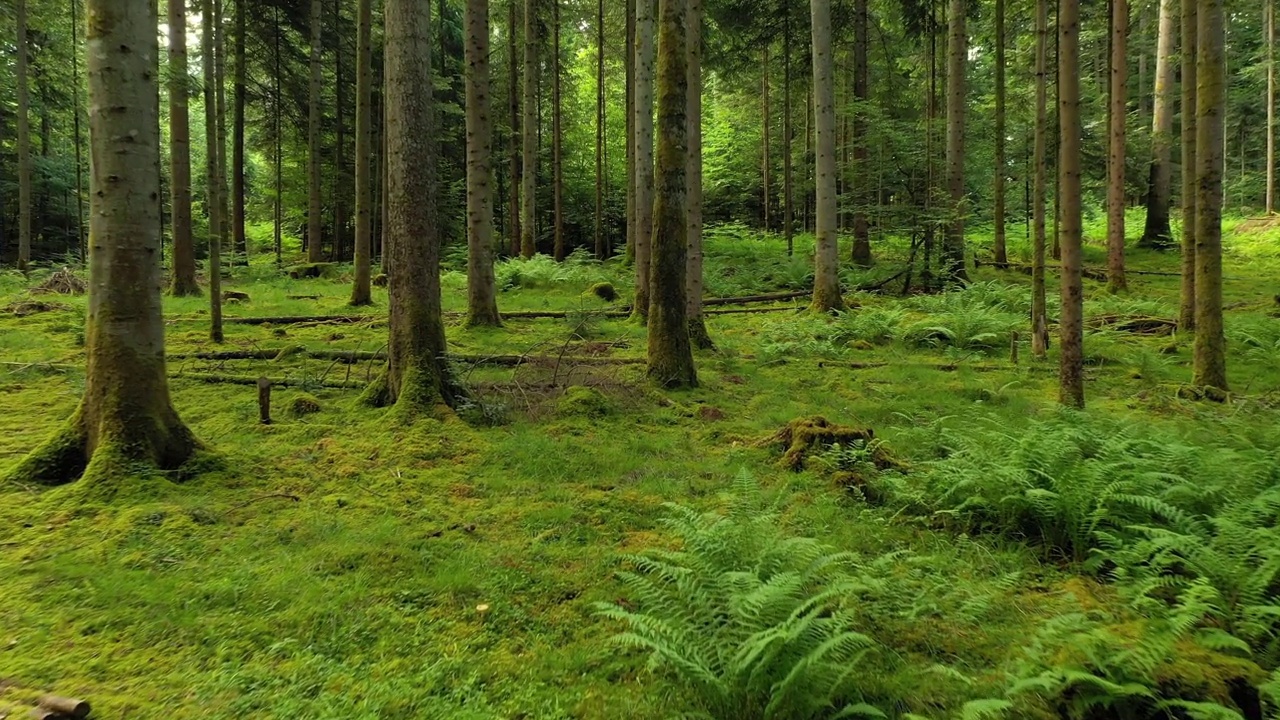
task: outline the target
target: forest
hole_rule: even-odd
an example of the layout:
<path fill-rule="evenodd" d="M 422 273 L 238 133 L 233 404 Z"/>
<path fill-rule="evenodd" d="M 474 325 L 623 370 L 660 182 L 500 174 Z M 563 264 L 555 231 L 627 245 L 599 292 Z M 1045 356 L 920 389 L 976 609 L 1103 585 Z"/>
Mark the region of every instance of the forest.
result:
<path fill-rule="evenodd" d="M 0 5 L 0 718 L 316 718 L 834 720 L 1280 720 L 1280 218 L 1276 205 L 1276 0 L 30 0 Z"/>

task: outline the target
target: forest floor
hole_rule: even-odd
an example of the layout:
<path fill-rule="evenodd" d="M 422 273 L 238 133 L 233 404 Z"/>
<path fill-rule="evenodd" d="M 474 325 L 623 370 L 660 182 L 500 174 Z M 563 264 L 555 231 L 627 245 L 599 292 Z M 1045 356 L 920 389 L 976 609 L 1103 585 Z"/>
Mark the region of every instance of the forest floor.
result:
<path fill-rule="evenodd" d="M 642 364 L 585 362 L 580 358 L 644 358 L 644 331 L 626 318 L 593 315 L 630 297 L 629 268 L 585 262 L 511 261 L 499 267 L 503 311 L 567 309 L 567 319 L 509 319 L 502 329 L 466 329 L 455 315 L 447 328 L 451 351 L 461 356 L 524 355 L 549 357 L 512 367 L 458 360 L 456 368 L 477 399 L 456 418 L 397 426 L 356 398 L 378 363 L 326 357 L 333 351 L 379 351 L 385 343 L 386 289 L 377 289 L 368 319 L 340 324 L 228 324 L 222 347 L 207 342 L 206 299 L 164 299 L 175 407 L 217 458 L 193 478 L 122 478 L 113 489 L 0 487 L 0 717 L 46 691 L 87 698 L 106 718 L 660 718 L 681 710 L 681 691 L 634 653 L 619 652 L 606 641 L 620 628 L 597 614 L 597 604 L 627 597 L 617 577 L 621 554 L 671 546 L 665 502 L 710 512 L 726 507 L 738 473 L 748 471 L 780 509 L 782 527 L 860 556 L 889 589 L 866 601 L 864 631 L 880 645 L 866 696 L 892 716 L 957 717 L 965 701 L 1002 696 L 1048 628 L 1082 614 L 1120 626 L 1133 616 L 1128 601 L 1079 562 L 1046 549 L 1052 545 L 956 523 L 909 500 L 914 476 L 931 472 L 960 446 L 991 449 L 994 464 L 1067 425 L 1100 435 L 1130 432 L 1191 451 L 1280 454 L 1280 321 L 1277 317 L 1280 228 L 1248 225 L 1228 233 L 1225 272 L 1231 399 L 1222 403 L 1184 399 L 1178 391 L 1190 380 L 1191 338 L 1171 336 L 1159 322 L 1120 327 L 1133 318 L 1172 320 L 1177 314 L 1178 277 L 1132 274 L 1129 294 L 1109 297 L 1100 282 L 1086 281 L 1086 313 L 1097 324 L 1086 339 L 1089 410 L 1079 415 L 1057 409 L 1056 338 L 1049 360 L 1034 362 L 1026 342 L 1027 275 L 982 266 L 969 289 L 928 296 L 854 292 L 855 309 L 837 318 L 804 314 L 804 299 L 715 309 L 777 308 L 772 312 L 711 314 L 706 322 L 717 349 L 698 353 L 699 389 L 662 392 L 645 383 Z M 0 284 L 0 477 L 73 411 L 83 387 L 83 297 L 29 294 L 30 281 L 10 272 Z M 788 261 L 781 240 L 730 227 L 708 232 L 707 295 L 730 296 L 803 288 L 810 279 L 805 251 Z M 778 451 L 757 443 L 796 418 L 815 416 L 872 430 L 902 465 L 849 484 L 838 448 L 797 472 L 779 465 Z M 224 306 L 227 317 L 350 314 L 348 277 L 286 280 L 268 264 L 236 269 L 222 287 L 250 297 Z M 214 381 L 263 375 L 288 383 L 275 391 L 274 424 L 258 425 L 255 387 Z M 877 268 L 845 271 L 845 286 L 886 278 L 901 269 L 906 248 L 885 240 Z M 443 283 L 446 311 L 463 310 L 465 277 L 454 253 Z M 1133 251 L 1130 269 L 1175 273 L 1178 254 Z M 600 281 L 613 281 L 623 299 L 609 304 L 588 291 Z M 209 359 L 197 353 L 259 350 L 260 359 Z M 1105 265 L 1095 227 L 1087 264 Z M 295 414 L 299 400 L 314 400 L 318 413 Z M 1018 364 L 1009 358 L 1012 332 L 1020 332 Z"/>

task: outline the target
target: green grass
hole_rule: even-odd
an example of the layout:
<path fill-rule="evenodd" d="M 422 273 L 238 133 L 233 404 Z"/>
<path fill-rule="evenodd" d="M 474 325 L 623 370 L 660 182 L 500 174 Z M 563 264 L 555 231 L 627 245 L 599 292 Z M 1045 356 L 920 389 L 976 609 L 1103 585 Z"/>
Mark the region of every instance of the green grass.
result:
<path fill-rule="evenodd" d="M 622 627 L 595 609 L 628 597 L 620 556 L 675 546 L 663 503 L 675 502 L 699 512 L 722 511 L 734 502 L 734 476 L 748 469 L 778 509 L 779 528 L 858 556 L 883 586 L 858 608 L 859 629 L 877 644 L 861 662 L 864 695 L 891 717 L 959 718 L 967 702 L 1003 697 L 1013 678 L 1034 677 L 1079 636 L 1113 644 L 1146 618 L 1108 579 L 988 523 L 961 524 L 891 499 L 874 505 L 843 489 L 823 462 L 793 474 L 754 443 L 796 417 L 819 414 L 837 422 L 870 427 L 907 469 L 875 480 L 902 497 L 935 480 L 955 434 L 998 448 L 1002 435 L 1056 420 L 1056 357 L 1033 364 L 1023 329 L 1030 278 L 983 267 L 971 289 L 930 297 L 857 296 L 860 307 L 833 319 L 788 313 L 709 315 L 716 351 L 699 354 L 700 389 L 666 394 L 644 383 L 643 367 L 461 368 L 492 416 L 510 420 L 495 426 L 426 420 L 402 427 L 356 402 L 356 391 L 322 388 L 318 380 L 364 380 L 372 369 L 295 356 L 273 361 L 171 360 L 173 403 L 219 461 L 186 483 L 162 477 L 121 478 L 115 498 L 89 498 L 75 485 L 44 491 L 0 486 L 0 715 L 46 691 L 89 698 L 102 717 L 229 718 L 245 717 L 666 718 L 687 708 L 678 677 L 646 669 L 644 654 L 621 652 L 608 641 Z M 1176 392 L 1190 377 L 1190 340 L 1107 331 L 1088 337 L 1088 427 L 1134 427 L 1219 454 L 1246 446 L 1273 459 L 1280 450 L 1274 423 L 1280 373 L 1274 300 L 1280 233 L 1272 227 L 1229 234 L 1226 260 L 1230 380 L 1238 395 L 1227 405 L 1185 401 Z M 83 298 L 52 298 L 68 308 L 22 317 L 0 314 L 0 475 L 72 413 L 83 386 Z M 452 316 L 447 333 L 452 352 L 644 356 L 644 329 L 621 319 L 509 320 L 503 329 L 467 329 Z M 811 238 L 799 237 L 792 261 L 780 239 L 726 229 L 708 236 L 708 294 L 781 291 L 807 283 Z M 611 304 L 583 294 L 595 281 L 613 281 L 624 305 L 631 295 L 631 268 L 582 260 L 563 266 L 539 259 L 503 264 L 502 309 L 600 309 Z M 347 280 L 282 280 L 267 262 L 236 271 L 223 288 L 245 291 L 251 300 L 225 306 L 228 317 L 349 313 Z M 227 326 L 225 348 L 380 349 L 386 328 L 373 320 L 351 325 Z M 1174 315 L 1178 278 L 1133 275 L 1130 295 L 1112 298 L 1098 283 L 1086 283 L 1087 314 Z M 208 350 L 206 298 L 164 299 L 172 355 Z M 289 378 L 302 387 L 276 390 L 276 425 L 258 426 L 254 388 L 200 382 L 202 372 Z M 442 278 L 445 310 L 465 309 L 465 275 L 453 267 Z M 891 275 L 906 245 L 890 237 L 878 245 L 881 265 L 856 277 Z M 597 385 L 605 403 L 559 402 L 564 391 L 537 385 Z M 0 307 L 28 297 L 23 277 L 0 272 Z M 1173 271 L 1176 255 L 1134 251 L 1132 267 Z M 320 401 L 321 413 L 294 418 L 284 408 L 303 391 Z M 1021 332 L 1021 364 L 1008 363 L 1012 331 Z M 1040 717 L 1050 700 L 1041 699 L 1013 716 Z M 372 318 L 386 311 L 386 290 L 375 288 Z M 1101 249 L 1089 246 L 1087 263 L 1102 264 Z"/>

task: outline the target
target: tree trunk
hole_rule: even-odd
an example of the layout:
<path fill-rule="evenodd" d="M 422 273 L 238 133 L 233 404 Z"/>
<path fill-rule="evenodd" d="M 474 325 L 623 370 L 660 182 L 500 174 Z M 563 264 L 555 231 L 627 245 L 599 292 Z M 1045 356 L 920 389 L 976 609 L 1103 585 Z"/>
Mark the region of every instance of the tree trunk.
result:
<path fill-rule="evenodd" d="M 771 228 L 771 219 L 770 215 L 771 199 L 770 173 L 771 163 L 770 150 L 771 120 L 770 96 L 769 49 L 767 40 L 762 50 L 762 73 L 761 77 L 762 107 L 762 182 L 763 186 L 762 199 L 762 227 L 767 233 Z"/>
<path fill-rule="evenodd" d="M 1110 133 L 1108 172 L 1108 291 L 1114 293 L 1127 290 L 1125 271 L 1125 216 L 1126 204 L 1125 181 L 1127 101 L 1127 76 L 1126 43 L 1129 15 L 1127 0 L 1112 0 L 1111 34 L 1109 119 Z"/>
<path fill-rule="evenodd" d="M 635 299 L 633 305 L 633 313 L 642 323 L 647 320 L 650 302 L 650 267 L 653 230 L 654 160 L 653 153 L 654 131 L 653 118 L 655 57 L 656 51 L 654 39 L 655 31 L 654 0 L 638 0 L 636 17 L 635 70 L 635 153 L 636 175 Z"/>
<path fill-rule="evenodd" d="M 1032 263 L 1032 314 L 1031 340 L 1033 357 L 1044 358 L 1048 349 L 1046 285 L 1045 277 L 1046 249 L 1047 146 L 1048 142 L 1047 82 L 1048 70 L 1047 56 L 1048 50 L 1048 0 L 1036 0 L 1036 111 L 1034 136 L 1034 159 L 1033 221 L 1034 229 Z"/>
<path fill-rule="evenodd" d="M 927 22 L 928 46 L 928 90 L 925 102 L 925 190 L 923 202 L 924 227 L 922 235 L 922 260 L 921 285 L 926 292 L 932 291 L 934 287 L 933 260 L 937 223 L 934 217 L 934 196 L 936 188 L 935 157 L 935 125 L 938 109 L 938 81 L 937 42 L 938 22 L 935 16 L 934 3 L 930 2 Z"/>
<path fill-rule="evenodd" d="M 816 203 L 815 234 L 815 273 L 812 309 L 822 312 L 844 309 L 838 275 L 838 250 L 836 228 L 836 165 L 834 77 L 834 60 L 832 50 L 830 0 L 810 0 L 812 38 L 814 107 L 816 138 L 815 181 Z"/>
<path fill-rule="evenodd" d="M 687 0 L 687 132 L 688 162 L 686 179 L 687 189 L 687 307 L 690 342 L 699 349 L 711 349 L 713 344 L 706 327 L 703 311 L 703 193 L 702 184 L 703 170 L 702 147 L 702 47 L 703 0 Z"/>
<path fill-rule="evenodd" d="M 217 141 L 217 108 L 215 84 L 217 79 L 215 68 L 216 26 L 214 7 L 214 0 L 203 0 L 202 11 L 202 48 L 203 93 L 205 116 L 206 153 L 206 210 L 208 217 L 208 240 L 209 248 L 207 266 L 210 296 L 210 339 L 219 344 L 223 339 L 221 303 L 221 260 L 222 216 L 219 196 L 221 147 Z"/>
<path fill-rule="evenodd" d="M 371 304 L 372 204 L 372 190 L 373 175 L 370 164 L 373 155 L 372 134 L 372 54 L 371 50 L 372 0 L 358 0 L 357 9 L 356 97 L 355 140 L 355 216 L 354 277 L 350 305 L 362 306 Z"/>
<path fill-rule="evenodd" d="M 87 42 L 95 51 L 86 54 L 89 85 L 90 133 L 94 160 L 91 171 L 91 235 L 93 240 L 85 337 L 87 362 L 84 397 L 69 423 L 15 467 L 9 478 L 21 482 L 58 485 L 83 476 L 86 483 L 109 486 L 138 476 L 138 464 L 169 470 L 182 465 L 199 446 L 170 403 L 165 369 L 161 285 L 159 214 L 158 51 L 156 5 L 150 0 L 88 0 Z"/>
<path fill-rule="evenodd" d="M 496 302 L 493 257 L 493 174 L 491 158 L 492 132 L 490 91 L 489 36 L 489 0 L 468 0 L 466 8 L 465 57 L 465 74 L 467 143 L 468 279 L 468 306 L 467 325 L 472 326 L 496 326 L 501 325 Z"/>
<path fill-rule="evenodd" d="M 509 194 L 508 199 L 508 248 L 510 257 L 516 257 L 520 255 L 522 233 L 520 201 L 521 197 L 521 158 L 520 98 L 516 91 L 519 84 L 519 72 L 517 50 L 518 19 L 516 6 L 517 0 L 508 0 L 509 19 L 508 17 L 508 92 L 509 114 L 508 157 Z"/>
<path fill-rule="evenodd" d="M 784 159 L 783 174 L 783 230 L 789 258 L 794 254 L 794 201 L 793 146 L 792 61 L 791 10 L 789 5 L 784 7 L 784 66 L 783 89 L 783 155 Z M 701 93 L 700 64 L 701 48 L 698 49 L 699 77 L 696 85 L 691 82 L 690 93 Z M 690 15 L 692 24 L 694 2 L 699 5 L 699 24 L 701 11 L 700 6 L 701 0 L 690 0 Z M 701 180 L 701 167 L 697 180 Z M 700 146 L 701 140 L 700 136 L 697 140 Z M 691 64 L 694 59 L 691 52 Z M 699 135 L 701 121 L 699 117 Z M 701 36 L 697 38 L 700 45 Z"/>
<path fill-rule="evenodd" d="M 686 278 L 687 269 L 686 172 L 690 162 L 687 142 L 688 112 L 687 0 L 660 0 L 660 53 L 657 58 L 657 97 L 658 136 L 656 186 L 653 208 L 654 229 L 652 250 L 651 301 L 647 353 L 649 378 L 666 388 L 685 388 L 697 385 L 689 331 Z"/>
<path fill-rule="evenodd" d="M 273 93 L 274 177 L 273 230 L 273 246 L 277 270 L 283 267 L 282 235 L 283 231 L 283 145 L 282 132 L 283 128 L 281 66 L 281 16 L 280 9 L 277 5 L 274 11 L 273 34 L 274 84 Z"/>
<path fill-rule="evenodd" d="M 322 0 L 311 0 L 311 24 L 308 144 L 308 194 L 309 198 L 307 234 L 308 262 L 316 263 L 322 261 L 322 215 L 321 178 L 322 170 L 321 147 L 321 96 L 322 68 L 321 63 L 322 41 Z"/>
<path fill-rule="evenodd" d="M 867 108 L 870 101 L 869 68 L 868 58 L 869 30 L 868 0 L 857 0 L 854 4 L 854 61 L 853 86 L 855 101 L 852 116 L 852 137 L 855 174 L 852 179 L 854 205 L 853 214 L 853 239 L 851 259 L 857 266 L 868 267 L 873 263 L 866 206 L 869 200 L 868 194 L 869 158 Z"/>
<path fill-rule="evenodd" d="M 224 0 L 214 0 L 215 60 L 215 78 L 216 125 L 218 156 L 218 180 L 217 184 L 220 225 L 220 245 L 224 248 L 228 247 L 230 242 L 230 194 L 227 177 L 227 130 L 226 126 L 227 106 L 225 88 L 226 83 L 225 66 L 226 47 L 223 8 Z M 236 248 L 231 244 L 231 265 L 235 264 Z"/>
<path fill-rule="evenodd" d="M 1195 337 L 1193 357 L 1194 384 L 1227 390 L 1227 381 L 1223 322 L 1221 221 L 1222 217 L 1223 151 L 1226 75 L 1225 36 L 1223 0 L 1202 0 L 1198 3 L 1197 26 L 1197 195 L 1195 272 L 1196 300 Z"/>
<path fill-rule="evenodd" d="M 536 252 L 536 188 L 538 153 L 538 127 L 537 86 L 539 67 L 537 55 L 537 33 L 536 0 L 524 0 L 524 42 L 523 119 L 522 133 L 523 145 L 522 168 L 522 217 L 521 254 L 525 259 L 532 258 Z"/>
<path fill-rule="evenodd" d="M 245 265 L 249 264 L 245 223 L 245 110 L 246 94 L 245 41 L 246 27 L 245 6 L 248 0 L 236 0 L 235 34 L 234 43 L 235 65 L 233 79 L 233 157 L 231 209 L 233 250 L 241 256 Z"/>
<path fill-rule="evenodd" d="M 1082 250 L 1081 166 L 1081 139 L 1079 59 L 1079 0 L 1061 0 L 1059 20 L 1058 94 L 1059 98 L 1060 138 L 1059 164 L 1060 186 L 1059 201 L 1062 216 L 1061 235 L 1060 387 L 1059 398 L 1061 404 L 1078 408 L 1084 408 Z"/>
<path fill-rule="evenodd" d="M 605 165 L 604 160 L 606 135 L 605 74 L 605 45 L 604 0 L 598 0 L 596 23 L 597 36 L 596 109 L 596 148 L 594 249 L 596 259 L 603 261 L 610 255 L 604 228 L 604 199 Z"/>
<path fill-rule="evenodd" d="M 28 269 L 31 257 L 32 213 L 32 166 L 30 142 L 30 107 L 28 81 L 29 65 L 27 27 L 26 0 L 17 0 L 16 14 L 17 36 L 17 126 L 17 144 L 19 175 L 19 244 L 18 269 L 25 273 Z"/>
<path fill-rule="evenodd" d="M 1264 41 L 1267 76 L 1266 105 L 1266 120 L 1265 197 L 1264 202 L 1265 212 L 1269 215 L 1276 212 L 1275 196 L 1276 170 L 1276 89 L 1275 46 L 1277 42 L 1275 11 L 1275 0 L 1264 0 L 1266 19 L 1264 26 Z"/>
<path fill-rule="evenodd" d="M 567 254 L 564 233 L 562 131 L 561 65 L 560 58 L 561 51 L 560 34 L 560 0 L 551 0 L 553 13 L 552 28 L 553 38 L 552 47 L 553 57 L 551 65 L 553 76 L 553 202 L 554 223 L 553 232 L 553 254 L 556 261 L 563 261 Z"/>
<path fill-rule="evenodd" d="M 626 42 L 624 47 L 625 83 L 626 102 L 625 104 L 626 124 L 625 136 L 626 140 L 626 224 L 625 251 L 627 263 L 635 262 L 635 240 L 637 223 L 636 200 L 636 175 L 637 171 L 635 156 L 636 147 L 635 130 L 635 88 L 636 6 L 636 0 L 625 0 L 626 16 L 625 26 Z"/>
<path fill-rule="evenodd" d="M 995 265 L 1002 268 L 1007 266 L 1006 228 L 1006 111 L 1005 6 L 1005 0 L 996 0 L 995 9 L 995 46 L 996 55 L 995 128 L 994 231 L 994 242 L 993 251 Z"/>
<path fill-rule="evenodd" d="M 169 70 L 168 75 L 170 145 L 170 182 L 173 244 L 171 293 L 176 296 L 188 296 L 198 294 L 192 227 L 191 177 L 188 99 L 189 95 L 186 32 L 170 32 L 168 51 Z M 168 23 L 170 28 L 186 28 L 186 0 L 168 0 Z"/>
<path fill-rule="evenodd" d="M 947 145 L 948 184 L 951 216 L 943 244 L 946 276 L 950 282 L 968 283 L 965 263 L 964 213 L 965 209 L 964 162 L 965 104 L 965 78 L 967 59 L 966 0 L 949 0 L 948 22 L 949 34 L 947 79 L 948 98 Z"/>
<path fill-rule="evenodd" d="M 1176 50 L 1175 29 L 1176 25 L 1175 4 L 1179 0 L 1160 0 L 1152 145 L 1153 150 L 1145 227 L 1139 246 L 1164 249 L 1173 245 L 1169 219 L 1171 199 L 1171 158 L 1175 77 L 1173 63 Z"/>
<path fill-rule="evenodd" d="M 395 404 L 402 418 L 409 419 L 420 413 L 432 413 L 456 401 L 442 358 L 446 349 L 439 279 L 440 240 L 437 215 L 436 154 L 439 144 L 433 131 L 435 123 L 432 97 L 430 4 L 416 0 L 385 0 L 386 99 L 389 177 L 386 200 L 389 205 L 388 248 L 390 255 L 388 368 L 385 376 L 366 391 L 365 401 L 378 405 Z"/>
<path fill-rule="evenodd" d="M 344 92 L 347 87 L 343 71 L 343 39 L 340 35 L 334 46 L 335 52 L 335 137 L 333 191 L 332 201 L 333 207 L 333 245 L 331 259 L 340 262 L 346 259 L 346 207 L 347 195 L 345 150 L 346 146 L 344 120 L 344 112 L 346 104 Z M 343 0 L 334 0 L 334 26 L 341 29 Z"/>
<path fill-rule="evenodd" d="M 82 150 L 80 90 L 81 86 L 79 64 L 81 49 L 78 35 L 81 19 L 78 6 L 78 0 L 71 0 L 71 10 L 73 50 L 73 125 L 76 171 L 76 214 L 77 245 L 81 264 L 87 264 L 87 243 L 84 226 L 84 193 Z M 190 234 L 189 163 L 188 166 L 188 246 L 190 243 Z M 183 47 L 183 60 L 185 69 L 185 37 Z M 0 247 L 4 246 L 1 236 L 0 238 Z"/>
<path fill-rule="evenodd" d="M 1183 49 L 1181 56 L 1183 82 L 1181 88 L 1182 117 L 1181 130 L 1182 197 L 1182 220 L 1180 306 L 1178 331 L 1183 334 L 1192 332 L 1195 327 L 1197 195 L 1197 97 L 1196 78 L 1198 21 L 1197 16 L 1197 0 L 1181 0 L 1181 25 Z"/>

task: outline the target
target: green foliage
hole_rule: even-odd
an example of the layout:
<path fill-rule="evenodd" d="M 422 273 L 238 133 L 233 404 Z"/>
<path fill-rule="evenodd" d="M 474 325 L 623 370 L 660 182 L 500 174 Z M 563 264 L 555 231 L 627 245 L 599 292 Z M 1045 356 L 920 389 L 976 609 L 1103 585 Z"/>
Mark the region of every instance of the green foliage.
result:
<path fill-rule="evenodd" d="M 565 285 L 588 286 L 609 280 L 600 263 L 591 258 L 588 252 L 580 248 L 569 255 L 564 262 L 557 262 L 550 256 L 540 254 L 528 259 L 511 258 L 498 263 L 495 267 L 496 284 L 499 290 L 508 291 L 515 288 L 530 289 L 544 289 Z"/>
<path fill-rule="evenodd" d="M 782 531 L 754 479 L 744 471 L 734 483 L 735 499 L 727 515 L 704 515 L 674 504 L 664 524 L 681 543 L 680 550 L 652 550 L 625 558 L 633 569 L 621 574 L 636 608 L 602 603 L 597 611 L 629 628 L 614 639 L 619 645 L 648 652 L 650 668 L 662 670 L 684 689 L 695 716 L 719 720 L 792 719 L 835 717 L 885 717 L 881 711 L 861 700 L 856 682 L 863 658 L 876 644 L 859 630 L 859 598 L 880 583 L 859 571 L 852 554 L 836 552 L 813 539 L 792 537 Z"/>

